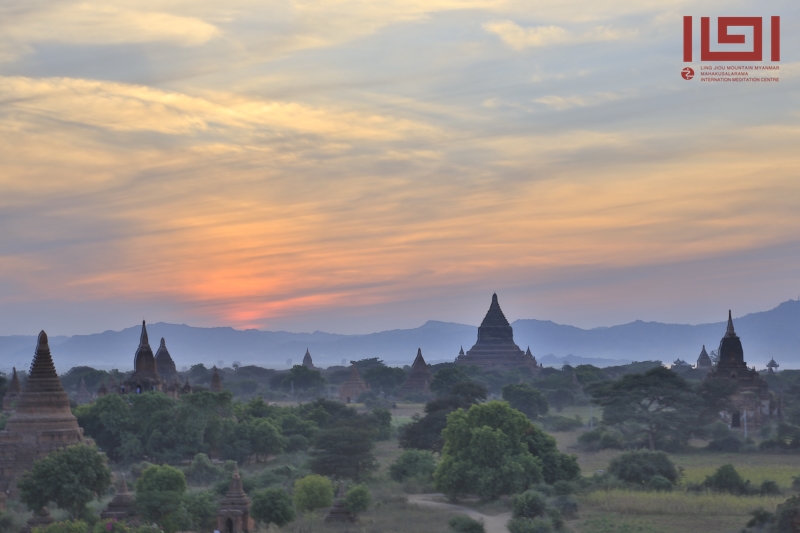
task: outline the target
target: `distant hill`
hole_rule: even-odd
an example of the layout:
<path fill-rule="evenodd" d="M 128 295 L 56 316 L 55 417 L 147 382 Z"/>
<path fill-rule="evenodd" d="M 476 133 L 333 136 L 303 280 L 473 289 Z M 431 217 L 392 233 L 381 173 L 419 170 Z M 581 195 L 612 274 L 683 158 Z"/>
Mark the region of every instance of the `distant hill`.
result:
<path fill-rule="evenodd" d="M 199 328 L 182 325 L 156 323 L 147 325 L 152 348 L 156 350 L 161 337 L 165 337 L 168 348 L 179 369 L 200 362 L 210 366 L 222 360 L 227 367 L 235 361 L 273 368 L 286 368 L 288 359 L 299 365 L 307 347 L 317 365 L 328 366 L 351 360 L 378 357 L 390 364 L 399 366 L 411 363 L 419 346 L 428 362 L 452 361 L 462 345 L 466 351 L 475 343 L 477 327 L 452 323 L 430 321 L 417 328 L 385 331 L 366 335 L 340 335 L 321 332 L 297 333 L 221 328 Z M 524 350 L 528 345 L 536 357 L 546 365 L 560 366 L 567 362 L 574 365 L 587 363 L 602 366 L 620 365 L 626 362 L 659 359 L 669 364 L 679 357 L 693 364 L 704 343 L 709 351 L 715 349 L 725 331 L 725 320 L 713 324 L 687 325 L 637 321 L 627 324 L 604 328 L 585 329 L 538 320 L 526 319 L 513 322 L 515 342 Z M 800 368 L 800 301 L 790 300 L 769 311 L 754 313 L 733 320 L 743 343 L 747 363 L 761 367 L 773 356 L 784 368 Z M 117 332 L 111 331 L 89 335 L 49 338 L 54 360 L 60 373 L 79 364 L 98 368 L 131 370 L 140 332 L 140 325 Z M 6 370 L 13 366 L 27 370 L 37 341 L 34 336 L 0 336 L 0 368 Z"/>

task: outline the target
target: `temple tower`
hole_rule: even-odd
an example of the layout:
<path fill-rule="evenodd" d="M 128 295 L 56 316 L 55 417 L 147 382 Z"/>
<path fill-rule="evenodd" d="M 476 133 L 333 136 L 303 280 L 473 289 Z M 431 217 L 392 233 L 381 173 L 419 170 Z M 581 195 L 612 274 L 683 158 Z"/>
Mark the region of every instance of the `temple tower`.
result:
<path fill-rule="evenodd" d="M 308 347 L 307 350 L 305 354 L 301 365 L 309 369 L 315 369 Z"/>
<path fill-rule="evenodd" d="M 711 371 L 713 367 L 713 364 L 710 358 L 705 349 L 705 344 L 702 347 L 701 353 L 699 354 L 695 368 L 699 370 L 705 371 L 706 373 Z"/>
<path fill-rule="evenodd" d="M 155 355 L 155 360 L 156 370 L 161 380 L 165 383 L 171 383 L 177 376 L 177 371 L 176 366 L 166 346 L 163 336 L 160 341 L 160 345 Z"/>
<path fill-rule="evenodd" d="M 355 364 L 352 364 L 351 369 L 351 373 L 349 379 L 340 385 L 338 393 L 340 400 L 346 403 L 354 402 L 361 394 L 369 390 L 369 387 L 362 379 Z"/>
<path fill-rule="evenodd" d="M 116 493 L 114 497 L 100 514 L 100 518 L 104 520 L 111 519 L 120 521 L 135 515 L 135 497 L 130 493 L 124 475 L 121 481 L 117 487 Z"/>
<path fill-rule="evenodd" d="M 357 517 L 348 510 L 346 504 L 346 494 L 344 484 L 340 482 L 337 490 L 337 494 L 332 506 L 329 511 L 324 520 L 326 522 L 348 522 L 353 523 L 357 521 Z"/>
<path fill-rule="evenodd" d="M 455 359 L 456 364 L 480 366 L 485 369 L 508 369 L 526 367 L 534 371 L 539 368 L 532 356 L 525 353 L 513 342 L 513 329 L 504 315 L 499 305 L 497 295 L 493 294 L 492 301 L 489 309 L 483 321 L 478 329 L 478 338 L 476 344 L 465 354 L 461 354 Z"/>
<path fill-rule="evenodd" d="M 217 513 L 217 529 L 222 533 L 247 533 L 254 529 L 254 522 L 249 514 L 251 501 L 246 495 L 243 489 L 242 482 L 237 466 L 235 465 L 228 492 L 220 503 Z"/>
<path fill-rule="evenodd" d="M 80 405 L 84 405 L 92 402 L 93 398 L 92 394 L 88 390 L 84 379 L 82 376 L 79 386 L 78 390 L 75 396 L 75 400 L 76 404 Z"/>
<path fill-rule="evenodd" d="M 213 368 L 213 372 L 210 384 L 210 392 L 222 392 L 223 388 L 220 375 L 216 365 Z"/>
<path fill-rule="evenodd" d="M 738 385 L 738 392 L 731 397 L 732 411 L 723 414 L 732 427 L 739 427 L 743 424 L 742 417 L 747 416 L 748 425 L 759 426 L 763 424 L 771 414 L 770 407 L 771 395 L 769 391 L 767 382 L 761 378 L 755 368 L 749 368 L 745 362 L 741 340 L 735 332 L 730 309 L 725 336 L 721 339 L 719 347 L 719 363 L 707 374 L 706 379 L 716 379 L 735 380 Z"/>
<path fill-rule="evenodd" d="M 399 396 L 410 393 L 419 393 L 426 394 L 430 393 L 429 385 L 432 380 L 433 376 L 421 353 L 421 348 L 419 348 L 416 357 L 412 365 L 410 373 L 398 392 Z"/>
<path fill-rule="evenodd" d="M 59 379 L 53 363 L 46 333 L 42 331 L 39 335 L 35 354 L 25 386 L 16 405 L 16 410 L 6 424 L 5 430 L 0 431 L 0 490 L 7 490 L 10 497 L 15 498 L 17 494 L 16 481 L 21 473 L 31 468 L 35 460 L 45 457 L 53 451 L 75 444 L 88 442 L 71 411 L 68 396 Z"/>
<path fill-rule="evenodd" d="M 134 372 L 123 384 L 121 392 L 138 394 L 150 391 L 157 391 L 161 389 L 161 381 L 156 368 L 155 358 L 149 343 L 145 322 L 143 319 L 139 345 L 134 356 Z"/>
<path fill-rule="evenodd" d="M 8 413 L 13 412 L 14 409 L 22 393 L 22 389 L 17 374 L 15 366 L 12 371 L 12 377 L 3 399 L 3 412 Z"/>

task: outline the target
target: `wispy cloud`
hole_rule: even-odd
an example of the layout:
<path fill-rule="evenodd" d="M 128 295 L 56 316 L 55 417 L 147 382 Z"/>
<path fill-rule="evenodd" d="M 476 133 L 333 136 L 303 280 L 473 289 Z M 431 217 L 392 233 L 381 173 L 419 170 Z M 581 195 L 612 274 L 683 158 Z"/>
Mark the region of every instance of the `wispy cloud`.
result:
<path fill-rule="evenodd" d="M 587 31 L 576 33 L 559 26 L 535 26 L 525 28 L 510 20 L 501 20 L 484 23 L 483 27 L 486 31 L 499 36 L 504 43 L 516 50 L 557 45 L 576 44 L 581 43 L 635 39 L 638 35 L 638 30 L 632 29 L 615 29 L 608 26 L 597 26 Z"/>

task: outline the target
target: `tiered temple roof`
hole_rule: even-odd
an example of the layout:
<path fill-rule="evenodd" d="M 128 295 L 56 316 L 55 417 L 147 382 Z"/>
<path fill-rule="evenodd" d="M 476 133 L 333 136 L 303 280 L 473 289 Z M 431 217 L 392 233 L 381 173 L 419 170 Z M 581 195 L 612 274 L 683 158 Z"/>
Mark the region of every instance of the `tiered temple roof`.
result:
<path fill-rule="evenodd" d="M 701 352 L 698 357 L 695 369 L 697 369 L 709 371 L 713 368 L 713 364 L 706 350 L 705 345 L 703 345 Z"/>
<path fill-rule="evenodd" d="M 738 384 L 738 392 L 731 398 L 735 411 L 731 413 L 731 426 L 739 427 L 739 413 L 746 412 L 750 413 L 747 421 L 756 426 L 761 425 L 770 414 L 770 395 L 767 382 L 761 378 L 755 368 L 749 368 L 744 360 L 742 343 L 735 331 L 730 310 L 725 334 L 721 339 L 718 352 L 719 356 L 719 362 L 707 375 L 706 379 L 725 379 L 736 380 Z"/>
<path fill-rule="evenodd" d="M 333 504 L 324 520 L 326 522 L 350 522 L 352 523 L 357 521 L 357 517 L 350 512 L 346 507 L 345 498 L 346 495 L 343 483 L 340 482 L 338 487 L 336 499 L 334 500 Z"/>
<path fill-rule="evenodd" d="M 308 347 L 307 350 L 305 354 L 301 365 L 309 369 L 315 369 Z"/>
<path fill-rule="evenodd" d="M 430 392 L 429 386 L 433 376 L 421 353 L 421 348 L 419 348 L 416 357 L 412 365 L 410 373 L 398 392 L 399 395 L 402 395 L 415 392 L 426 394 Z"/>
<path fill-rule="evenodd" d="M 486 369 L 496 368 L 505 369 L 527 367 L 534 371 L 539 369 L 532 355 L 525 354 L 513 341 L 513 329 L 504 315 L 499 305 L 497 295 L 493 294 L 492 301 L 489 309 L 483 321 L 478 329 L 478 338 L 476 344 L 465 354 L 459 353 L 455 364 L 476 365 Z"/>
<path fill-rule="evenodd" d="M 213 368 L 213 372 L 210 384 L 210 388 L 211 392 L 222 392 L 223 388 L 220 375 L 216 365 Z"/>
<path fill-rule="evenodd" d="M 88 390 L 84 379 L 82 376 L 79 386 L 78 390 L 75 396 L 75 401 L 78 405 L 82 405 L 87 404 L 92 402 L 93 400 L 92 394 Z"/>
<path fill-rule="evenodd" d="M 246 533 L 254 529 L 254 523 L 249 514 L 251 501 L 244 492 L 240 475 L 238 470 L 238 466 L 234 465 L 234 469 L 228 492 L 219 505 L 217 513 L 217 528 L 220 532 L 227 533 L 237 533 L 241 532 Z"/>
<path fill-rule="evenodd" d="M 12 377 L 3 399 L 3 411 L 7 413 L 13 411 L 17 402 L 21 396 L 22 390 L 16 370 L 15 366 L 12 371 Z"/>
<path fill-rule="evenodd" d="M 341 400 L 346 403 L 350 403 L 354 401 L 363 393 L 369 390 L 369 386 L 362 380 L 355 364 L 351 365 L 351 373 L 349 379 L 340 385 L 338 393 Z"/>
<path fill-rule="evenodd" d="M 159 375 L 156 368 L 155 357 L 149 344 L 145 321 L 143 319 L 139 345 L 135 353 L 134 360 L 134 373 L 123 383 L 122 392 L 129 393 L 139 393 L 160 390 L 161 382 Z"/>
<path fill-rule="evenodd" d="M 160 378 L 166 383 L 171 383 L 177 375 L 177 371 L 176 366 L 166 346 L 163 336 L 160 341 L 160 345 L 155 355 L 155 360 L 156 370 Z"/>
<path fill-rule="evenodd" d="M 105 520 L 108 519 L 122 520 L 135 514 L 135 497 L 130 493 L 124 475 L 118 486 L 114 497 L 100 514 L 100 518 Z"/>
<path fill-rule="evenodd" d="M 16 497 L 16 480 L 21 473 L 30 469 L 34 461 L 44 457 L 53 451 L 74 444 L 86 442 L 83 433 L 71 411 L 68 397 L 55 370 L 46 334 L 43 330 L 39 335 L 35 354 L 25 386 L 17 403 L 15 412 L 7 422 L 4 430 L 0 432 L 0 490 L 8 490 L 10 498 Z"/>

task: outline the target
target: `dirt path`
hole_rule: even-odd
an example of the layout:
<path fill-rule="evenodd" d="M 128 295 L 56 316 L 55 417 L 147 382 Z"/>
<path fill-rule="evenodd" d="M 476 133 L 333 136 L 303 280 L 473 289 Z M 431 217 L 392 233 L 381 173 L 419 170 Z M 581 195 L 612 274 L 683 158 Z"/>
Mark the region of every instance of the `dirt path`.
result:
<path fill-rule="evenodd" d="M 506 524 L 511 518 L 511 513 L 508 512 L 493 516 L 483 514 L 471 508 L 459 505 L 446 503 L 433 500 L 443 498 L 443 494 L 417 494 L 408 496 L 408 502 L 429 507 L 442 509 L 465 514 L 476 520 L 483 521 L 487 533 L 509 533 Z"/>

